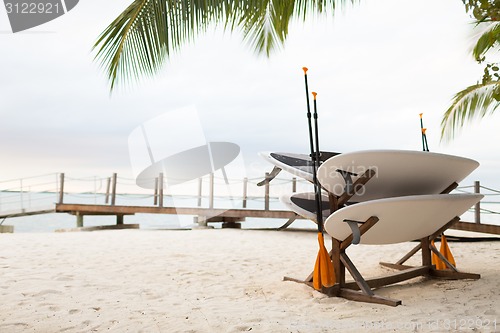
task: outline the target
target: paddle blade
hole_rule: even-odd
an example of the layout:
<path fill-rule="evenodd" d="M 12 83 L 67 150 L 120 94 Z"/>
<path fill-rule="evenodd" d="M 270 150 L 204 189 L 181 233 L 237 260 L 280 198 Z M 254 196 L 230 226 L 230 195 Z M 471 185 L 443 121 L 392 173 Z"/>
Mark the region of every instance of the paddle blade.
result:
<path fill-rule="evenodd" d="M 320 259 L 320 253 L 318 253 L 315 264 L 313 274 L 313 285 L 314 289 L 319 290 L 321 290 L 321 277 L 320 264 L 321 260 Z"/>
<path fill-rule="evenodd" d="M 456 266 L 456 263 L 454 258 L 448 245 L 447 240 L 444 234 L 441 237 L 441 242 L 440 253 L 454 266 Z"/>
<path fill-rule="evenodd" d="M 308 68 L 306 67 L 301 68 L 303 69 L 304 73 L 304 75 L 306 75 L 308 70 Z"/>
<path fill-rule="evenodd" d="M 446 266 L 442 260 L 433 252 L 432 253 L 432 264 L 435 265 L 437 270 L 441 270 L 446 268 Z M 431 241 L 432 246 L 435 247 L 435 242 L 433 241 L 435 240 Z"/>
<path fill-rule="evenodd" d="M 329 254 L 324 245 L 324 239 L 322 233 L 318 233 L 319 250 L 314 269 L 313 278 L 313 285 L 316 290 L 321 290 L 322 287 L 329 287 L 333 286 L 336 282 L 335 273 Z"/>
<path fill-rule="evenodd" d="M 443 256 L 445 258 L 454 266 L 456 266 L 455 260 L 448 245 L 446 238 L 443 234 L 441 237 L 441 241 L 440 252 Z M 432 255 L 432 264 L 435 265 L 437 270 L 444 270 L 448 269 L 446 263 L 442 260 L 433 252 Z M 434 245 L 434 241 L 431 241 L 432 245 Z"/>

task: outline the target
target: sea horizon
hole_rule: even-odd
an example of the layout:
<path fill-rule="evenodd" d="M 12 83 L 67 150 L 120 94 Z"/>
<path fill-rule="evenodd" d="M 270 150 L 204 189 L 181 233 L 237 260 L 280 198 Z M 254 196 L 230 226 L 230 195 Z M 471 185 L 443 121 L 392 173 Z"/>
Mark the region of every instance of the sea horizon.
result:
<path fill-rule="evenodd" d="M 0 224 L 14 226 L 14 233 L 26 233 L 53 232 L 59 229 L 70 229 L 76 227 L 76 216 L 66 213 L 54 213 L 41 214 L 0 219 Z M 140 224 L 140 229 L 149 230 L 174 229 L 188 229 L 196 224 L 193 216 L 187 215 L 159 214 L 140 214 L 124 216 L 124 224 Z M 55 192 L 23 192 L 23 207 L 33 210 L 54 208 L 59 194 Z M 200 202 L 198 195 L 164 195 L 164 207 L 196 207 L 209 208 L 209 196 L 202 195 Z M 154 207 L 154 195 L 128 194 L 117 194 L 115 204 L 129 206 L 145 206 Z M 489 201 L 481 202 L 481 224 L 500 225 L 500 203 Z M 76 194 L 64 193 L 64 203 L 99 204 L 105 205 L 105 194 L 96 193 Z M 287 219 L 267 218 L 247 218 L 241 224 L 244 229 L 278 228 L 285 223 Z M 214 196 L 213 207 L 222 209 L 243 208 L 243 197 Z M 116 216 L 112 215 L 106 216 L 85 215 L 84 220 L 84 227 L 112 225 L 116 224 Z M 0 192 L 0 213 L 10 211 L 20 211 L 19 202 L 8 205 L 7 199 L 10 194 L 20 196 L 21 192 Z M 246 201 L 246 208 L 253 209 L 264 209 L 265 202 L 263 197 L 247 196 Z M 311 220 L 298 219 L 290 226 L 293 228 L 314 230 L 316 226 Z M 279 196 L 274 195 L 269 198 L 269 210 L 288 210 L 284 204 L 280 202 Z M 467 222 L 474 222 L 475 216 L 474 207 L 471 208 L 461 216 L 461 220 Z M 222 223 L 209 223 L 216 228 L 220 228 Z"/>

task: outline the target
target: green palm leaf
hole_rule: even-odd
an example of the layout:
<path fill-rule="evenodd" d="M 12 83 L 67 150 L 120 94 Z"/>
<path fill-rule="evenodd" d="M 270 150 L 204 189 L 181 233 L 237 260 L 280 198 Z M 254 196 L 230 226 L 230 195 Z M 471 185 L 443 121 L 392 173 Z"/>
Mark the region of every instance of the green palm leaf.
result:
<path fill-rule="evenodd" d="M 497 98 L 498 92 L 500 88 L 500 83 L 496 81 L 485 83 L 480 83 L 468 87 L 455 95 L 453 102 L 442 118 L 441 124 L 442 130 L 441 135 L 441 139 L 448 140 L 454 137 L 455 133 L 462 128 L 466 121 L 470 121 L 476 118 L 481 118 L 494 112 L 499 105 Z"/>
<path fill-rule="evenodd" d="M 190 41 L 201 30 L 206 29 L 211 20 L 218 19 L 226 12 L 231 12 L 231 1 L 215 1 L 189 0 L 185 1 L 173 0 L 136 0 L 122 13 L 102 32 L 94 46 L 99 49 L 96 57 L 107 71 L 112 90 L 118 80 L 130 81 L 139 79 L 143 76 L 150 76 L 157 72 L 170 53 L 178 48 L 186 41 Z"/>
<path fill-rule="evenodd" d="M 500 22 L 489 22 L 486 30 L 482 33 L 477 42 L 473 50 L 473 54 L 477 61 L 482 61 L 486 53 L 493 47 L 500 45 Z"/>
<path fill-rule="evenodd" d="M 111 23 L 100 35 L 94 46 L 97 51 L 96 58 L 107 73 L 112 90 L 118 82 L 126 83 L 140 80 L 143 76 L 152 76 L 158 72 L 170 54 L 185 43 L 193 40 L 197 34 L 205 32 L 211 24 L 223 24 L 224 28 L 230 30 L 241 29 L 245 40 L 259 53 L 269 54 L 274 50 L 284 45 L 288 32 L 289 23 L 295 16 L 305 18 L 308 12 L 323 12 L 329 10 L 333 13 L 337 3 L 356 2 L 355 0 L 214 0 L 136 0 Z"/>

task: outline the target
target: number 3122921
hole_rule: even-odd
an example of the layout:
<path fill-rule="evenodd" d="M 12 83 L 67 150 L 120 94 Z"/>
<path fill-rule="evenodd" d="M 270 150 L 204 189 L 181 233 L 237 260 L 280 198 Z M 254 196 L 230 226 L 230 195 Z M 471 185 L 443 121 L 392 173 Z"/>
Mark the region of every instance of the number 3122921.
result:
<path fill-rule="evenodd" d="M 4 3 L 8 14 L 14 13 L 19 14 L 34 14 L 39 13 L 39 14 L 43 13 L 48 14 L 59 13 L 63 11 L 59 3 L 13 3 Z"/>

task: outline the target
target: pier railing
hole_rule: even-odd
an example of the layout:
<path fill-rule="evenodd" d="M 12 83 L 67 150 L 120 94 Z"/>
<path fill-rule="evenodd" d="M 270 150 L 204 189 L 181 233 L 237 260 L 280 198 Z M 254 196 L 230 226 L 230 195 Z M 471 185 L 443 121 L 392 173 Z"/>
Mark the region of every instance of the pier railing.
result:
<path fill-rule="evenodd" d="M 252 201 L 252 208 L 270 210 L 271 203 L 277 203 L 278 197 L 282 194 L 299 191 L 312 190 L 311 184 L 305 180 L 293 178 L 275 178 L 272 182 L 266 181 L 262 187 L 257 186 L 258 182 L 269 179 L 269 173 L 257 178 L 227 179 L 211 174 L 188 183 L 188 193 L 170 193 L 160 174 L 155 181 L 155 189 L 147 190 L 137 186 L 134 179 L 121 177 L 114 173 L 107 177 L 96 177 L 76 178 L 68 177 L 62 172 L 18 179 L 0 181 L 0 218 L 35 214 L 48 212 L 54 208 L 54 204 L 71 203 L 76 203 L 100 205 L 120 205 L 162 207 L 173 206 L 171 198 L 185 198 L 196 199 L 195 204 L 191 199 L 190 206 L 212 209 L 216 206 L 216 201 L 226 202 L 231 198 L 232 208 L 249 208 L 249 201 Z M 468 213 L 473 213 L 473 223 L 477 225 L 484 225 L 482 217 L 494 215 L 500 215 L 500 200 L 495 201 L 496 197 L 500 196 L 500 191 L 492 188 L 481 185 L 479 181 L 475 181 L 473 185 L 458 187 L 454 192 L 463 193 L 481 193 L 486 197 L 470 209 Z M 219 190 L 225 187 L 230 187 L 231 191 L 225 190 L 222 194 Z M 169 202 L 165 202 L 165 198 L 169 198 Z"/>
<path fill-rule="evenodd" d="M 69 177 L 63 173 L 55 173 L 4 181 L 0 181 L 0 217 L 7 212 L 15 212 L 32 211 L 63 203 L 83 203 L 105 205 L 114 205 L 123 204 L 128 205 L 164 207 L 172 204 L 164 202 L 166 198 L 189 199 L 195 198 L 197 207 L 215 208 L 217 201 L 231 201 L 233 207 L 248 208 L 250 200 L 261 209 L 269 210 L 271 203 L 277 202 L 280 195 L 297 189 L 308 190 L 312 187 L 307 181 L 294 178 L 275 178 L 272 183 L 268 181 L 261 187 L 256 186 L 261 181 L 270 177 L 267 173 L 261 177 L 253 178 L 231 179 L 216 177 L 213 173 L 187 183 L 187 190 L 173 193 L 162 180 L 162 173 L 155 181 L 155 189 L 148 190 L 137 186 L 134 179 L 120 177 L 116 172 L 108 177 L 91 177 L 77 178 Z"/>

